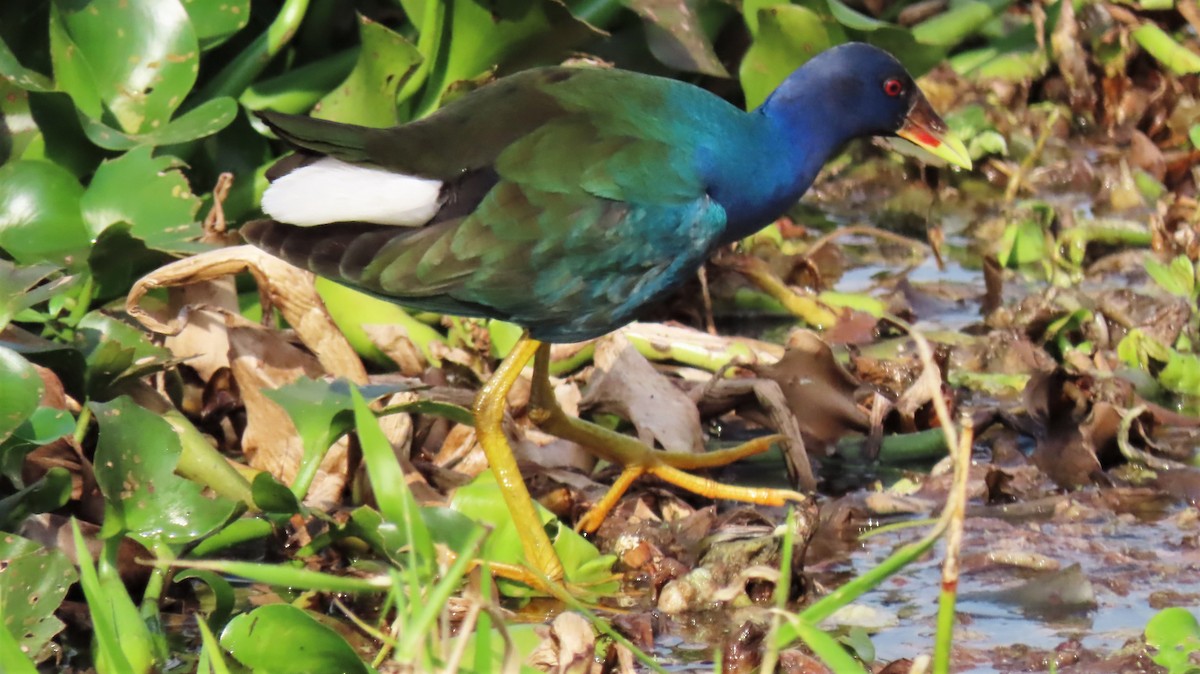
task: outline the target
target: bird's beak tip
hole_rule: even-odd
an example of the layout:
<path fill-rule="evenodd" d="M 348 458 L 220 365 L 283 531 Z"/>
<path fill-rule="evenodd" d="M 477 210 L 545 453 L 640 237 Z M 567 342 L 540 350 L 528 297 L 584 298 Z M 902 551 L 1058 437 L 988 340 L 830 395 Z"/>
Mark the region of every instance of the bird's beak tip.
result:
<path fill-rule="evenodd" d="M 903 125 L 895 134 L 913 143 L 943 161 L 966 170 L 971 170 L 973 165 L 967 149 L 961 140 L 949 130 L 946 124 L 933 110 L 922 95 L 913 106 L 905 120 Z"/>

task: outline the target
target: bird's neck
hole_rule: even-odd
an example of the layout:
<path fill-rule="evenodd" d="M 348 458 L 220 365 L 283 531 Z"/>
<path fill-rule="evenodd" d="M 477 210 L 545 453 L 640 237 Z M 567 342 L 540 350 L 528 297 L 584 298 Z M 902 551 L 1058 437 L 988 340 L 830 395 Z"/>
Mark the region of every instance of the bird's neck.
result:
<path fill-rule="evenodd" d="M 715 148 L 713 165 L 718 167 L 710 176 L 710 195 L 726 209 L 728 227 L 720 245 L 731 243 L 756 232 L 779 217 L 800 199 L 825 163 L 844 141 L 823 132 L 828 122 L 817 108 L 807 120 L 793 115 L 785 120 L 772 116 L 768 108 L 760 108 L 744 116 L 739 129 L 728 129 Z"/>

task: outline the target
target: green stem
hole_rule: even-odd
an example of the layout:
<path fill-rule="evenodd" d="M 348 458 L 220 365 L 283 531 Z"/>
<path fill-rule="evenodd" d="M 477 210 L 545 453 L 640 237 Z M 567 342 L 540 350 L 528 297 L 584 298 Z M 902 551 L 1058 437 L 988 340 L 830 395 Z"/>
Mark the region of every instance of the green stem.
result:
<path fill-rule="evenodd" d="M 247 46 L 248 47 L 215 76 L 191 98 L 192 106 L 221 96 L 239 97 L 292 38 L 301 24 L 309 4 L 309 0 L 287 0 L 267 30 Z"/>

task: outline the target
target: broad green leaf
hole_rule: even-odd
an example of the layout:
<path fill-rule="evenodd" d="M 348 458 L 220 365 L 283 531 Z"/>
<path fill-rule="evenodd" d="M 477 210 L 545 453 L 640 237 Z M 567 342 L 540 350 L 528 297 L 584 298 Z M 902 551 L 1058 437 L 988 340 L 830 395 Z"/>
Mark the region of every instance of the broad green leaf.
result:
<path fill-rule="evenodd" d="M 287 71 L 275 77 L 258 81 L 248 87 L 238 100 L 246 108 L 254 111 L 267 109 L 292 114 L 298 114 L 309 110 L 339 83 L 346 79 L 357 63 L 359 47 L 355 47 Z M 394 108 L 395 100 L 388 103 Z"/>
<path fill-rule="evenodd" d="M 17 530 L 25 519 L 32 515 L 49 512 L 62 508 L 68 502 L 72 488 L 72 476 L 65 468 L 55 466 L 32 484 L 0 499 L 0 531 L 10 531 Z"/>
<path fill-rule="evenodd" d="M 1169 607 L 1162 610 L 1150 619 L 1145 628 L 1145 639 L 1148 646 L 1157 649 L 1157 653 L 1152 656 L 1154 662 L 1168 669 L 1168 674 L 1177 674 L 1200 671 L 1200 667 L 1192 665 L 1191 655 L 1200 652 L 1200 623 L 1192 612 L 1182 607 Z"/>
<path fill-rule="evenodd" d="M 241 664 L 263 674 L 327 674 L 334 671 L 349 674 L 367 674 L 375 671 L 360 658 L 354 649 L 339 634 L 299 608 L 286 604 L 274 604 L 261 607 L 232 619 L 222 632 L 220 642 Z M 286 645 L 286 657 L 281 657 L 280 645 Z"/>
<path fill-rule="evenodd" d="M 880 47 L 896 56 L 914 76 L 920 76 L 941 62 L 946 55 L 946 48 L 935 45 L 929 45 L 918 42 L 911 31 L 896 25 L 870 17 L 851 8 L 839 0 L 823 0 L 830 16 L 848 30 L 848 37 Z M 823 1 L 821 0 L 806 0 L 803 4 L 811 8 Z"/>
<path fill-rule="evenodd" d="M 165 124 L 190 91 L 198 73 L 199 45 L 189 17 L 179 0 L 93 0 L 85 4 L 61 0 L 55 0 L 52 22 L 75 49 L 59 50 L 60 60 L 55 62 L 55 74 L 60 86 L 70 92 L 78 105 L 80 99 L 64 82 L 58 64 L 64 59 L 72 61 L 73 88 L 78 88 L 85 73 L 91 75 L 94 91 L 125 133 L 148 133 Z M 91 104 L 79 107 L 89 118 L 100 119 L 99 111 Z"/>
<path fill-rule="evenodd" d="M 1159 374 L 1158 379 L 1163 386 L 1172 391 L 1195 397 L 1200 397 L 1200 357 L 1194 354 L 1171 350 L 1165 366 Z"/>
<path fill-rule="evenodd" d="M 313 117 L 373 127 L 387 127 L 398 123 L 396 99 L 399 88 L 421 62 L 421 55 L 414 46 L 400 35 L 365 17 L 359 16 L 361 46 L 356 65 L 343 82 L 323 97 Z"/>
<path fill-rule="evenodd" d="M 816 54 L 832 46 L 833 42 L 823 19 L 809 8 L 795 5 L 775 5 L 758 10 L 757 18 L 758 31 L 753 43 L 739 66 L 739 78 L 745 94 L 747 110 L 755 108 L 794 70 Z"/>
<path fill-rule="evenodd" d="M 0 165 L 19 159 L 40 159 L 44 153 L 44 141 L 40 130 L 30 110 L 29 93 L 18 87 L 8 80 L 0 76 Z"/>
<path fill-rule="evenodd" d="M 88 314 L 80 321 L 76 335 L 76 342 L 81 352 L 85 354 L 87 366 L 86 375 L 89 396 L 94 399 L 105 400 L 112 396 L 106 389 L 112 384 L 122 379 L 138 377 L 161 369 L 170 362 L 172 357 L 169 351 L 152 343 L 145 333 L 128 324 L 94 310 Z"/>
<path fill-rule="evenodd" d="M 1200 124 L 1194 124 L 1189 131 L 1189 138 L 1194 148 L 1200 149 Z"/>
<path fill-rule="evenodd" d="M 500 488 L 490 470 L 481 474 L 470 483 L 456 490 L 450 508 L 493 528 L 492 534 L 485 541 L 480 557 L 492 562 L 520 565 L 526 564 L 520 537 L 507 508 Z M 565 526 L 551 513 L 539 504 L 534 502 L 543 526 L 547 527 L 553 546 L 563 565 L 567 581 L 577 585 L 590 586 L 598 594 L 610 593 L 616 590 L 611 569 L 616 560 L 614 555 L 602 555 L 592 543 L 570 528 Z M 498 586 L 508 596 L 530 596 L 530 590 L 522 585 L 501 581 Z"/>
<path fill-rule="evenodd" d="M 556 21 L 574 22 L 573 18 L 561 7 L 545 0 L 520 0 L 491 4 L 477 0 L 447 0 L 443 6 L 449 19 L 445 35 L 454 37 L 437 42 L 438 50 L 436 62 L 429 63 L 428 84 L 418 114 L 426 114 L 436 109 L 447 90 L 456 82 L 475 78 L 498 65 L 522 47 L 546 36 L 554 26 Z M 423 51 L 428 59 L 433 56 Z"/>
<path fill-rule="evenodd" d="M 35 367 L 23 357 L 10 349 L 0 346 L 0 441 L 5 440 L 32 415 L 37 408 L 43 389 L 42 381 Z"/>
<path fill-rule="evenodd" d="M 1172 295 L 1185 298 L 1191 298 L 1195 291 L 1196 280 L 1194 267 L 1186 255 L 1181 255 L 1172 260 L 1170 264 L 1166 265 L 1152 258 L 1147 258 L 1144 263 L 1145 270 L 1157 284 Z"/>
<path fill-rule="evenodd" d="M 220 497 L 208 498 L 203 493 L 203 486 L 174 474 L 181 450 L 180 440 L 174 428 L 158 415 L 135 404 L 124 395 L 109 403 L 91 403 L 100 428 L 95 464 L 96 480 L 107 501 L 109 516 L 118 516 L 130 534 L 149 546 L 161 541 L 177 545 L 195 540 L 214 531 L 228 520 L 237 504 Z"/>
<path fill-rule="evenodd" d="M 199 569 L 182 569 L 173 576 L 173 582 L 180 583 L 186 580 L 194 580 L 204 585 L 207 589 L 207 595 L 201 591 L 195 592 L 206 615 L 208 623 L 218 628 L 226 623 L 235 606 L 236 598 L 232 584 L 224 577 L 209 570 Z"/>
<path fill-rule="evenodd" d="M 334 441 L 353 427 L 352 401 L 348 383 L 343 380 L 337 380 L 332 382 L 302 377 L 291 383 L 264 393 L 288 413 L 301 439 L 304 453 L 292 489 L 296 497 L 303 499 L 315 475 L 317 468 Z"/>
<path fill-rule="evenodd" d="M 922 44 L 951 48 L 966 40 L 1010 4 L 1012 0 L 966 0 L 951 6 L 949 10 L 938 14 L 912 27 L 911 31 L 914 38 Z"/>
<path fill-rule="evenodd" d="M 42 161 L 16 161 L 0 167 L 0 248 L 19 264 L 31 264 L 43 262 L 71 265 L 79 263 L 90 242 L 86 226 L 80 214 L 79 203 L 84 190 L 72 174 L 55 164 Z"/>
<path fill-rule="evenodd" d="M 201 51 L 207 51 L 221 44 L 248 24 L 250 17 L 250 0 L 182 0 L 183 6 L 189 17 L 197 38 Z"/>
<path fill-rule="evenodd" d="M 1178 42 L 1155 24 L 1146 22 L 1132 32 L 1133 39 L 1156 59 L 1177 75 L 1200 73 L 1200 56 Z"/>
<path fill-rule="evenodd" d="M 716 55 L 696 10 L 697 4 L 683 0 L 620 0 L 623 4 L 642 18 L 645 26 L 647 43 L 651 52 L 658 60 L 674 69 L 722 77 L 728 77 L 727 72 Z"/>
<path fill-rule="evenodd" d="M 24 67 L 5 41 L 0 38 L 0 79 L 6 80 L 6 83 L 26 91 L 45 92 L 54 90 L 54 84 L 46 75 Z"/>
<path fill-rule="evenodd" d="M 378 365 L 394 367 L 394 363 L 371 340 L 364 328 L 369 325 L 386 325 L 402 329 L 407 336 L 418 348 L 429 363 L 439 363 L 431 346 L 434 342 L 445 344 L 443 335 L 432 327 L 416 319 L 399 305 L 370 295 L 322 277 L 316 277 L 316 289 L 338 328 L 358 353 Z"/>
<path fill-rule="evenodd" d="M 264 471 L 257 474 L 252 483 L 252 494 L 255 505 L 265 513 L 278 513 L 293 514 L 301 512 L 301 507 L 296 495 L 269 473 Z"/>
<path fill-rule="evenodd" d="M 0 558 L 6 561 L 0 573 L 0 622 L 26 655 L 41 661 L 40 654 L 52 637 L 62 630 L 64 625 L 55 615 L 68 590 L 78 577 L 73 565 L 61 551 L 45 549 L 32 541 L 10 534 L 0 537 Z"/>
<path fill-rule="evenodd" d="M 98 118 L 104 113 L 102 99 L 91 67 L 70 34 L 58 2 L 52 2 L 50 17 L 50 50 L 56 90 L 67 94 L 81 113 L 92 118 Z"/>
<path fill-rule="evenodd" d="M 180 169 L 184 166 L 182 161 L 170 155 L 152 156 L 152 147 L 142 146 L 101 164 L 80 201 L 83 218 L 94 239 L 116 222 L 128 222 L 131 227 L 130 233 L 154 249 L 169 251 L 179 250 L 185 242 L 203 234 L 195 217 L 200 207 L 200 199 L 194 196 Z"/>
<path fill-rule="evenodd" d="M 998 260 L 1003 267 L 1016 268 L 1045 260 L 1047 255 L 1047 246 L 1045 233 L 1041 224 L 1032 219 L 1023 219 L 1015 223 L 1009 224 L 1004 230 L 997 255 Z"/>
<path fill-rule="evenodd" d="M 124 133 L 108 126 L 98 119 L 82 116 L 80 122 L 88 139 L 104 149 L 122 151 L 143 145 L 158 146 L 179 144 L 206 137 L 220 131 L 230 124 L 237 116 L 237 103 L 232 97 L 223 96 L 206 101 L 175 119 L 143 133 Z"/>
<path fill-rule="evenodd" d="M 16 313 L 47 300 L 53 293 L 64 285 L 63 281 L 46 283 L 39 286 L 37 285 L 59 269 L 55 266 L 42 264 L 24 267 L 18 266 L 7 260 L 0 259 L 0 332 L 4 329 Z"/>
<path fill-rule="evenodd" d="M 8 439 L 0 442 L 0 473 L 6 477 L 15 485 L 19 487 L 23 485 L 22 472 L 26 456 L 35 449 L 70 434 L 75 430 L 76 420 L 68 411 L 45 407 L 39 407 L 14 430 Z M 4 378 L 0 374 L 0 382 Z"/>

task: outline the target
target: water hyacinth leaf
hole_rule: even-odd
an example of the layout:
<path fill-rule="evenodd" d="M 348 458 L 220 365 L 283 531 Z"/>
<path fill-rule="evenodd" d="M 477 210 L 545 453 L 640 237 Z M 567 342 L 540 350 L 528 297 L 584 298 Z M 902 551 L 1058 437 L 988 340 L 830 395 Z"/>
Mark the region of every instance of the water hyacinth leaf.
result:
<path fill-rule="evenodd" d="M 475 78 L 502 62 L 521 47 L 550 32 L 554 22 L 551 18 L 552 11 L 556 20 L 567 22 L 574 20 L 565 9 L 554 3 L 543 0 L 516 0 L 500 3 L 487 3 L 476 0 L 449 0 L 443 5 L 450 24 L 441 27 L 445 35 L 454 38 L 435 40 L 439 57 L 430 67 L 426 92 L 418 111 L 418 116 L 438 108 L 444 94 L 456 82 Z M 425 52 L 427 57 L 436 52 Z M 409 91 L 407 86 L 401 96 Z"/>
<path fill-rule="evenodd" d="M 1168 389 L 1174 392 L 1195 397 L 1200 395 L 1200 357 L 1190 353 L 1182 353 L 1171 349 L 1166 364 L 1158 375 L 1159 382 Z"/>
<path fill-rule="evenodd" d="M 685 0 L 621 0 L 623 4 L 642 18 L 645 26 L 648 46 L 655 58 L 674 69 L 722 77 L 728 76 L 707 36 L 694 4 Z"/>
<path fill-rule="evenodd" d="M 342 672 L 346 674 L 368 674 L 376 671 L 361 660 L 353 648 L 336 632 L 302 609 L 286 604 L 274 604 L 261 607 L 232 619 L 221 633 L 220 645 L 243 665 L 257 671 L 275 674 L 316 674 L 328 672 Z M 287 657 L 280 657 L 280 644 L 287 644 Z"/>
<path fill-rule="evenodd" d="M 301 509 L 300 504 L 295 494 L 268 472 L 257 473 L 252 483 L 252 494 L 255 505 L 264 512 L 292 514 L 299 513 Z"/>
<path fill-rule="evenodd" d="M 421 56 L 416 47 L 400 35 L 380 24 L 360 15 L 359 20 L 361 46 L 355 66 L 343 82 L 322 98 L 313 117 L 374 127 L 392 126 L 398 122 L 396 98 L 400 87 L 421 62 Z"/>
<path fill-rule="evenodd" d="M 55 466 L 32 484 L 0 499 L 0 530 L 7 531 L 15 530 L 29 516 L 53 511 L 65 505 L 70 497 L 72 486 L 71 474 L 64 468 Z"/>
<path fill-rule="evenodd" d="M 206 591 L 196 593 L 207 616 L 207 622 L 211 625 L 219 627 L 226 623 L 235 606 L 235 592 L 231 583 L 224 577 L 210 570 L 198 569 L 182 569 L 173 576 L 173 583 L 179 583 L 190 580 L 206 586 Z"/>
<path fill-rule="evenodd" d="M 1179 297 L 1192 298 L 1196 289 L 1196 272 L 1187 256 L 1181 255 L 1173 259 L 1168 266 L 1152 258 L 1147 258 L 1144 264 L 1145 270 L 1158 285 L 1171 294 Z"/>
<path fill-rule="evenodd" d="M 493 529 L 480 551 L 480 558 L 495 562 L 510 564 L 524 564 L 524 555 L 519 535 L 506 508 L 502 493 L 491 471 L 485 471 L 470 483 L 457 489 L 451 503 L 451 508 Z M 595 545 L 573 530 L 560 524 L 555 516 L 535 501 L 534 505 L 544 526 L 548 529 L 553 546 L 563 565 L 567 580 L 581 586 L 588 586 L 599 594 L 616 591 L 617 585 L 610 570 L 617 559 L 612 555 L 602 555 Z M 525 586 L 501 580 L 498 585 L 503 593 L 509 596 L 529 596 L 531 591 Z"/>
<path fill-rule="evenodd" d="M 130 223 L 130 233 L 156 250 L 177 251 L 186 247 L 185 242 L 200 236 L 202 231 L 195 217 L 200 207 L 200 199 L 194 195 L 180 170 L 184 166 L 182 161 L 170 155 L 152 156 L 152 147 L 142 146 L 101 164 L 80 201 L 83 218 L 92 236 L 97 237 L 115 222 Z"/>
<path fill-rule="evenodd" d="M 39 407 L 15 429 L 7 440 L 0 441 L 0 473 L 9 479 L 17 487 L 23 486 L 22 469 L 27 455 L 39 447 L 71 434 L 74 430 L 76 422 L 70 412 L 49 407 Z M 51 511 L 55 506 L 39 512 Z M 0 373 L 0 381 L 5 380 Z"/>
<path fill-rule="evenodd" d="M 171 361 L 171 353 L 166 349 L 151 343 L 145 333 L 124 322 L 93 310 L 80 321 L 76 334 L 76 344 L 86 359 L 86 385 L 91 398 L 105 399 L 107 388 L 119 380 L 141 376 L 162 369 Z"/>
<path fill-rule="evenodd" d="M 98 146 L 108 150 L 122 151 L 143 145 L 160 146 L 184 143 L 214 134 L 228 126 L 237 117 L 237 103 L 232 97 L 222 96 L 204 102 L 175 119 L 144 133 L 127 133 L 112 128 L 98 119 L 82 116 L 79 121 L 87 138 Z"/>
<path fill-rule="evenodd" d="M 16 159 L 40 159 L 44 152 L 44 141 L 39 128 L 30 110 L 29 93 L 14 85 L 10 80 L 0 77 L 0 166 Z"/>
<path fill-rule="evenodd" d="M 45 549 L 34 542 L 12 534 L 0 537 L 0 558 L 6 561 L 5 569 L 0 570 L 0 597 L 22 599 L 18 601 L 0 601 L 0 623 L 26 655 L 40 662 L 42 651 L 52 637 L 61 631 L 65 625 L 54 615 L 68 591 L 78 578 L 74 566 L 62 551 Z"/>
<path fill-rule="evenodd" d="M 72 174 L 58 165 L 42 161 L 16 161 L 0 167 L 0 249 L 20 265 L 47 262 L 68 266 L 81 262 L 90 240 L 79 206 L 84 189 Z"/>
<path fill-rule="evenodd" d="M 1191 655 L 1200 651 L 1200 623 L 1192 612 L 1185 608 L 1176 606 L 1163 609 L 1149 620 L 1145 629 L 1145 639 L 1147 644 L 1159 651 L 1151 657 L 1155 663 L 1167 668 L 1170 673 L 1196 671 L 1191 662 Z"/>
<path fill-rule="evenodd" d="M 945 57 L 946 48 L 935 45 L 929 45 L 918 42 L 911 31 L 891 23 L 879 20 L 861 13 L 838 0 L 810 0 L 802 4 L 822 14 L 821 10 L 814 8 L 823 3 L 826 7 L 825 13 L 850 32 L 849 38 L 863 41 L 879 47 L 895 55 L 914 76 L 920 76 L 934 67 Z"/>
<path fill-rule="evenodd" d="M 47 300 L 51 294 L 62 288 L 63 282 L 42 284 L 39 288 L 38 284 L 58 270 L 57 266 L 45 264 L 26 266 L 18 266 L 9 261 L 0 259 L 0 332 L 4 329 L 15 314 L 25 309 Z"/>
<path fill-rule="evenodd" d="M 96 480 L 107 501 L 109 513 L 120 518 L 131 535 L 151 546 L 158 542 L 180 544 L 193 541 L 215 530 L 227 521 L 236 508 L 235 502 L 219 497 L 210 498 L 203 495 L 203 486 L 174 474 L 181 450 L 181 443 L 175 429 L 158 415 L 138 405 L 123 395 L 108 403 L 91 403 L 100 428 L 95 464 Z"/>
<path fill-rule="evenodd" d="M 974 34 L 985 24 L 1010 4 L 1012 0 L 967 0 L 953 5 L 950 9 L 926 20 L 912 27 L 912 35 L 919 43 L 950 48 L 959 44 Z"/>
<path fill-rule="evenodd" d="M 75 49 L 60 56 L 73 62 L 73 87 L 78 89 L 83 73 L 91 74 L 94 91 L 125 133 L 147 133 L 164 125 L 192 88 L 198 72 L 199 45 L 189 17 L 179 0 L 95 0 L 86 4 L 56 0 L 51 21 Z M 100 119 L 99 111 L 90 104 L 79 107 L 90 117 Z M 63 83 L 56 60 L 55 75 L 61 87 Z M 80 99 L 72 92 L 78 106 Z"/>
<path fill-rule="evenodd" d="M 197 38 L 200 49 L 206 51 L 220 45 L 247 25 L 250 18 L 250 0 L 223 0 L 216 2 L 205 0 L 182 0 L 183 7 L 187 13 Z"/>
<path fill-rule="evenodd" d="M 44 92 L 54 91 L 54 83 L 46 75 L 24 67 L 5 41 L 0 38 L 0 79 L 4 79 L 6 83 L 27 91 Z"/>
<path fill-rule="evenodd" d="M 0 382 L 4 382 L 0 389 L 0 441 L 5 440 L 32 415 L 37 408 L 43 389 L 42 381 L 35 367 L 23 357 L 11 349 L 0 346 Z"/>
<path fill-rule="evenodd" d="M 250 110 L 268 109 L 291 114 L 299 114 L 309 110 L 320 101 L 322 97 L 350 74 L 358 60 L 359 46 L 335 54 L 287 71 L 275 77 L 258 81 L 247 88 L 238 99 L 241 105 Z"/>
<path fill-rule="evenodd" d="M 745 95 L 747 109 L 755 108 L 795 69 L 819 52 L 832 46 L 833 42 L 822 18 L 810 9 L 795 5 L 776 5 L 757 10 L 758 31 L 753 43 L 739 66 L 739 78 Z"/>
<path fill-rule="evenodd" d="M 353 427 L 352 401 L 349 392 L 349 384 L 343 380 L 327 381 L 301 377 L 295 381 L 276 389 L 264 391 L 265 395 L 284 409 L 292 420 L 303 446 L 303 455 L 297 475 L 293 493 L 300 498 L 306 492 L 317 467 L 333 443 Z"/>
<path fill-rule="evenodd" d="M 1157 60 L 1177 75 L 1200 73 L 1200 56 L 1183 46 L 1155 24 L 1147 22 L 1140 26 L 1131 33 L 1134 40 Z"/>

